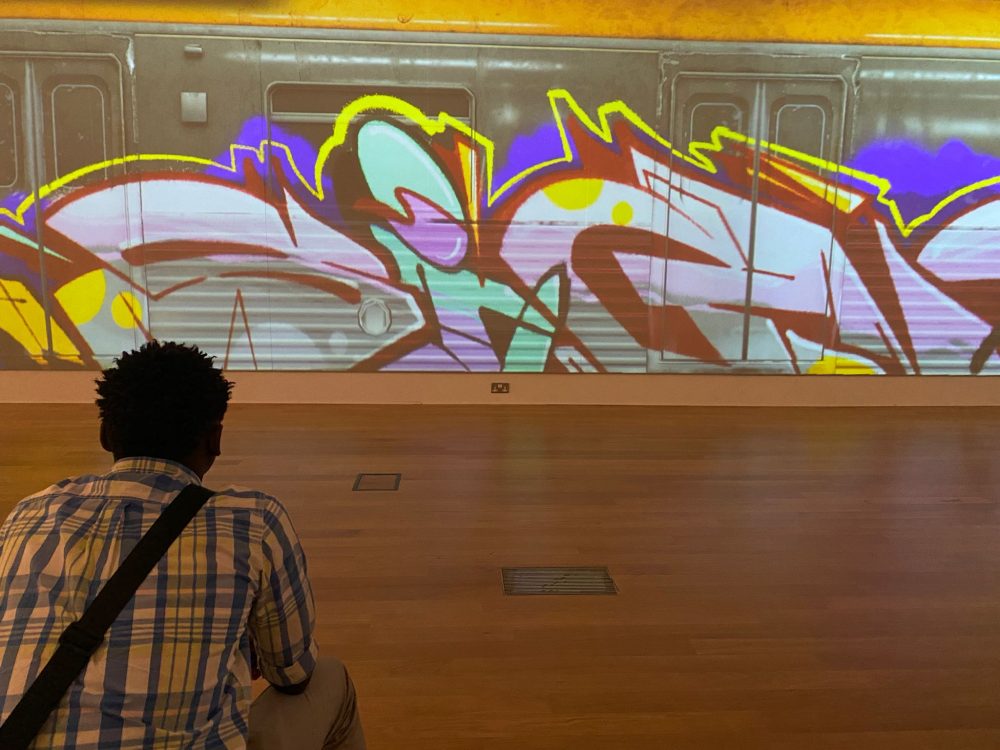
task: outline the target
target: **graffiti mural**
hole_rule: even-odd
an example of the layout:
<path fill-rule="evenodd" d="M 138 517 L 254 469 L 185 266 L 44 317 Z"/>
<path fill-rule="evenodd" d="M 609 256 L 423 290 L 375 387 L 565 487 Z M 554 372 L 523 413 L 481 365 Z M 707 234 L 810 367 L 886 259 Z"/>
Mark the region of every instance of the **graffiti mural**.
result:
<path fill-rule="evenodd" d="M 517 153 L 499 155 L 488 135 L 445 113 L 428 113 L 393 95 L 360 96 L 339 115 L 319 148 L 256 117 L 218 160 L 167 154 L 136 154 L 83 167 L 31 195 L 10 195 L 0 205 L 0 368 L 94 368 L 150 336 L 197 343 L 234 369 L 283 369 L 568 372 L 740 372 L 894 374 L 1000 372 L 1000 176 L 981 174 L 929 202 L 895 188 L 869 151 L 847 166 L 717 127 L 709 140 L 677 149 L 619 100 L 587 114 L 566 90 L 549 91 L 553 122 L 516 141 Z"/>

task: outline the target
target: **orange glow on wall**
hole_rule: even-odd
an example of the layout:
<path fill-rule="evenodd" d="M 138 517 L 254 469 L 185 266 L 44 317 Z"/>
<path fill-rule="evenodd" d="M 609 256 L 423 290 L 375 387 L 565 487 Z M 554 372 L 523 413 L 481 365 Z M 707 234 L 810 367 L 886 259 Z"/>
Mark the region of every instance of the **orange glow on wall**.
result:
<path fill-rule="evenodd" d="M 503 4 L 459 5 L 452 0 L 203 0 L 178 0 L 131 3 L 102 0 L 6 0 L 0 7 L 0 17 L 17 18 L 363 29 L 529 34 L 728 41 L 785 41 L 975 47 L 1000 47 L 1000 37 L 995 14 L 984 10 L 983 0 L 884 2 L 844 0 L 819 3 L 812 0 L 708 0 L 689 2 L 592 0 L 584 5 L 568 0 L 507 0 Z"/>

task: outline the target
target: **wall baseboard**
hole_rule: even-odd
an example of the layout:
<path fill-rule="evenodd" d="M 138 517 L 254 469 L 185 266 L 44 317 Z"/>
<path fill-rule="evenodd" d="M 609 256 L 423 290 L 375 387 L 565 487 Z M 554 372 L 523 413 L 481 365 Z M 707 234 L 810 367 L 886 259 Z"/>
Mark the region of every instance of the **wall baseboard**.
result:
<path fill-rule="evenodd" d="M 548 404 L 738 406 L 1000 406 L 1000 378 L 944 376 L 897 377 L 694 375 L 575 375 L 387 373 L 239 372 L 226 375 L 235 382 L 234 403 L 419 404 L 533 405 Z M 0 403 L 85 403 L 94 401 L 96 372 L 24 372 L 0 371 Z M 491 393 L 493 383 L 509 383 L 509 393 Z"/>

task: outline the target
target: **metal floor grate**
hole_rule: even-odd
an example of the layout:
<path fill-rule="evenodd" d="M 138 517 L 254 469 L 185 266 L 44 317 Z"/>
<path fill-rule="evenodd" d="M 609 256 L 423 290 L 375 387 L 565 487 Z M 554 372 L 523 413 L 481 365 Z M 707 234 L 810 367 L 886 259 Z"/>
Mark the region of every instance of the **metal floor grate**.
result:
<path fill-rule="evenodd" d="M 395 491 L 399 489 L 401 478 L 401 474 L 397 473 L 359 473 L 353 486 L 353 491 Z"/>
<path fill-rule="evenodd" d="M 504 595 L 615 595 L 619 592 L 606 567 L 522 567 L 520 568 L 501 568 Z"/>

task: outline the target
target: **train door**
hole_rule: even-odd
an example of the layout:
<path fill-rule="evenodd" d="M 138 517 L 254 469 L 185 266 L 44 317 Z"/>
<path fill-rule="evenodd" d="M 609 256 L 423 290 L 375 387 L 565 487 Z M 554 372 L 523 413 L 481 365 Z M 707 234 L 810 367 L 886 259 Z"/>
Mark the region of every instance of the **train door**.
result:
<path fill-rule="evenodd" d="M 122 77 L 117 60 L 111 56 L 0 54 L 0 259 L 7 260 L 0 274 L 0 368 L 79 366 L 98 362 L 135 344 L 142 334 L 145 302 L 127 267 L 112 274 L 100 269 L 99 255 L 116 251 L 125 244 L 118 235 L 130 233 L 128 200 L 123 192 L 108 192 L 99 215 L 74 211 L 73 196 L 82 190 L 96 191 L 124 173 L 124 164 L 114 161 L 125 152 Z"/>
<path fill-rule="evenodd" d="M 803 372 L 820 364 L 833 333 L 831 309 L 843 260 L 834 250 L 832 228 L 838 188 L 836 171 L 830 167 L 841 158 L 847 90 L 843 74 L 787 74 L 777 71 L 740 73 L 687 69 L 666 78 L 664 92 L 669 102 L 663 126 L 675 149 L 667 195 L 667 256 L 653 277 L 662 280 L 661 348 L 650 355 L 650 369 L 672 371 L 722 371 Z"/>

